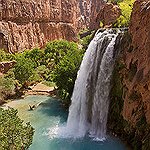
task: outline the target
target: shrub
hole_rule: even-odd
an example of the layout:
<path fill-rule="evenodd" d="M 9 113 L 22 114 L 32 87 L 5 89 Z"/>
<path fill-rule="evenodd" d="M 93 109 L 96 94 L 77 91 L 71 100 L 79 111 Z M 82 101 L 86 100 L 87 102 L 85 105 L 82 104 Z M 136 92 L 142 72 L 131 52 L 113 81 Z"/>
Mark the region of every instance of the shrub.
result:
<path fill-rule="evenodd" d="M 0 50 L 0 62 L 5 61 L 10 61 L 15 59 L 15 55 L 13 54 L 8 53 L 1 49 Z"/>
<path fill-rule="evenodd" d="M 43 64 L 44 64 L 44 59 L 43 61 L 44 57 L 44 51 L 38 48 L 35 48 L 31 50 L 27 50 L 22 53 L 23 56 L 24 54 L 24 57 L 30 59 L 35 63 L 35 67 L 37 67 Z"/>
<path fill-rule="evenodd" d="M 87 35 L 87 36 L 82 38 L 81 40 L 81 44 L 84 50 L 85 50 L 89 47 L 88 46 L 90 43 L 92 39 L 93 35 L 93 33 L 89 34 L 91 35 Z"/>
<path fill-rule="evenodd" d="M 18 111 L 12 108 L 7 109 L 9 110 L 3 110 L 3 108 L 0 112 L 0 147 L 1 150 L 19 150 L 24 149 L 22 150 L 27 150 L 32 143 L 32 138 L 34 133 L 34 129 L 33 128 L 30 124 L 30 123 L 23 124 L 23 122 L 17 115 Z"/>
<path fill-rule="evenodd" d="M 48 79 L 50 74 L 50 70 L 44 65 L 42 65 L 38 67 L 37 66 L 36 71 L 43 80 L 44 80 Z"/>
<path fill-rule="evenodd" d="M 27 58 L 23 57 L 25 56 L 20 56 L 17 58 L 17 62 L 14 69 L 15 78 L 22 84 L 26 81 L 28 81 L 30 76 L 33 75 L 35 66 L 35 64 L 31 59 Z"/>
<path fill-rule="evenodd" d="M 12 70 L 11 70 L 6 73 L 8 74 L 6 74 L 2 76 L 1 75 L 0 82 L 0 99 L 3 100 L 5 99 L 10 95 L 14 94 L 15 86 L 15 81 L 14 74 Z"/>
<path fill-rule="evenodd" d="M 114 25 L 114 27 L 127 27 L 129 25 L 131 13 L 132 12 L 133 4 L 135 0 L 123 0 L 121 1 L 117 1 L 117 3 L 119 6 L 121 10 L 121 16 L 119 17 Z"/>
<path fill-rule="evenodd" d="M 61 94 L 60 95 L 62 99 L 66 99 L 70 100 L 70 98 L 72 94 L 73 89 L 78 70 L 82 59 L 82 51 L 77 49 L 73 49 L 75 50 L 68 50 L 67 54 L 64 56 L 56 66 L 53 72 L 53 80 L 56 84 L 56 85 L 59 89 Z"/>
<path fill-rule="evenodd" d="M 69 42 L 65 40 L 57 40 L 47 43 L 46 47 L 44 51 L 45 53 L 45 57 L 46 65 L 49 66 L 49 65 L 53 67 L 50 67 L 53 69 L 54 66 L 58 64 L 61 59 L 65 56 L 68 51 L 68 50 L 73 51 L 78 48 L 77 44 L 73 42 Z"/>

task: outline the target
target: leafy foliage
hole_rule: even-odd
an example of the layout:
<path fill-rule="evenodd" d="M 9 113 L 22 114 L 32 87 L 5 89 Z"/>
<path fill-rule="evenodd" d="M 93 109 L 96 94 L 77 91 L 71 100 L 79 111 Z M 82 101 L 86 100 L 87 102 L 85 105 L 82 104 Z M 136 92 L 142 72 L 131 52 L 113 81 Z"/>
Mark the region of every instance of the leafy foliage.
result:
<path fill-rule="evenodd" d="M 57 40 L 47 43 L 46 48 L 42 50 L 37 48 L 36 48 L 32 50 L 27 50 L 21 53 L 17 53 L 14 58 L 17 62 L 13 70 L 14 76 L 14 80 L 18 80 L 22 87 L 26 87 L 24 83 L 42 82 L 48 85 L 52 85 L 52 82 L 56 82 L 56 85 L 60 91 L 60 95 L 62 99 L 68 98 L 68 100 L 71 96 L 78 69 L 81 62 L 83 51 L 79 49 L 77 44 L 73 42 L 69 42 L 65 40 Z M 88 38 L 87 36 L 85 40 L 86 46 L 89 41 L 91 37 L 91 34 Z"/>
<path fill-rule="evenodd" d="M 44 80 L 43 82 L 42 80 L 42 84 L 43 84 L 50 87 L 55 87 L 56 86 L 54 82 Z"/>
<path fill-rule="evenodd" d="M 42 79 L 42 80 L 46 80 L 49 79 L 50 74 L 50 70 L 44 65 L 42 65 L 38 67 L 37 66 L 36 71 Z"/>
<path fill-rule="evenodd" d="M 78 34 L 79 43 L 81 44 L 82 48 L 82 49 L 86 50 L 87 49 L 89 44 L 90 44 L 91 41 L 94 36 L 95 32 L 96 31 L 92 30 L 94 31 L 86 29 L 85 30 L 81 30 Z M 103 26 L 103 24 L 104 23 L 100 22 L 100 25 Z"/>
<path fill-rule="evenodd" d="M 5 52 L 4 50 L 0 49 L 0 62 L 4 61 L 8 61 L 13 60 L 15 59 L 15 55 L 11 54 Z"/>
<path fill-rule="evenodd" d="M 87 35 L 87 36 L 82 38 L 81 40 L 81 44 L 84 50 L 85 49 L 86 50 L 87 49 L 90 42 L 93 36 L 93 34 L 89 34 L 91 35 Z"/>
<path fill-rule="evenodd" d="M 6 72 L 8 73 L 6 74 L 2 76 L 1 75 L 0 82 L 0 98 L 1 100 L 5 99 L 5 97 L 13 94 L 14 93 L 15 85 L 15 79 L 14 74 L 12 70 L 8 71 L 10 72 Z"/>
<path fill-rule="evenodd" d="M 23 124 L 23 122 L 17 115 L 18 111 L 12 108 L 7 109 L 9 110 L 3 110 L 3 108 L 0 112 L 0 149 L 3 150 L 20 150 L 22 149 L 27 150 L 32 143 L 32 138 L 34 133 L 34 129 L 33 128 L 30 124 L 30 123 Z"/>
<path fill-rule="evenodd" d="M 117 20 L 117 21 L 114 25 L 114 27 L 127 27 L 129 25 L 131 13 L 132 12 L 133 4 L 135 0 L 115 0 L 119 6 L 121 10 L 121 15 Z"/>
<path fill-rule="evenodd" d="M 68 50 L 67 53 L 60 61 L 56 66 L 53 73 L 53 81 L 57 83 L 56 84 L 58 87 L 60 91 L 61 98 L 64 99 L 70 99 L 70 98 L 72 94 L 73 89 L 78 70 L 82 59 L 82 53 L 83 51 L 76 49 L 72 50 Z"/>
<path fill-rule="evenodd" d="M 25 56 L 21 56 L 17 58 L 17 64 L 15 66 L 14 70 L 15 78 L 22 84 L 26 81 L 28 81 L 30 76 L 33 75 L 34 71 L 35 64 L 31 59 L 27 58 L 23 57 Z"/>
<path fill-rule="evenodd" d="M 32 60 L 33 63 L 34 61 L 35 67 L 37 67 L 43 64 L 44 62 L 43 58 L 44 60 L 44 51 L 38 48 L 35 48 L 31 50 L 27 50 L 22 53 L 23 56 L 24 54 L 24 57 Z"/>
<path fill-rule="evenodd" d="M 50 68 L 52 68 L 59 63 L 60 60 L 65 56 L 68 51 L 68 50 L 73 51 L 78 48 L 77 44 L 76 44 L 73 42 L 69 42 L 65 40 L 57 40 L 47 43 L 44 53 L 45 53 L 45 60 L 47 65 L 49 66 L 51 65 L 52 67 Z"/>

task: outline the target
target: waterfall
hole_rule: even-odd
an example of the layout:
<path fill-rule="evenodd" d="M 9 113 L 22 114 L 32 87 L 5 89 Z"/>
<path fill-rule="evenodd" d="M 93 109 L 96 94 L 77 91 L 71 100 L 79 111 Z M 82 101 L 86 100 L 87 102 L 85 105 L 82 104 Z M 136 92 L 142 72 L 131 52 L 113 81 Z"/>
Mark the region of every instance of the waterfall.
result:
<path fill-rule="evenodd" d="M 69 114 L 67 122 L 67 134 L 71 137 L 76 137 L 74 138 L 83 137 L 88 133 L 91 136 L 95 138 L 102 139 L 106 137 L 106 131 L 107 117 L 109 105 L 109 100 L 110 84 L 114 63 L 114 47 L 116 39 L 118 35 L 117 31 L 110 29 L 103 32 L 97 32 L 88 47 L 83 58 L 75 83 L 73 94 L 71 99 L 72 103 L 69 109 Z"/>

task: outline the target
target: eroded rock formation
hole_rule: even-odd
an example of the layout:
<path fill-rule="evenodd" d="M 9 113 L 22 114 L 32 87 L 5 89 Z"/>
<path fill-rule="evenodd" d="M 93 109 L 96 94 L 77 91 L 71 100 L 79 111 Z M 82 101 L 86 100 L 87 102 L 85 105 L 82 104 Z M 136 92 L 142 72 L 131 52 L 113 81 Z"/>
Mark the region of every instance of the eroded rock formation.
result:
<path fill-rule="evenodd" d="M 109 121 L 108 126 L 109 124 L 110 129 L 120 136 L 124 138 L 132 147 L 132 149 L 139 150 L 146 150 L 150 149 L 150 141 L 149 143 L 150 135 L 150 0 L 136 0 L 134 4 L 133 11 L 131 17 L 131 22 L 129 28 L 129 32 L 125 34 L 124 38 L 123 38 L 120 46 L 121 50 L 120 57 L 119 57 L 115 68 L 113 80 L 114 83 L 111 94 L 111 100 Z"/>
<path fill-rule="evenodd" d="M 150 123 L 150 1 L 148 0 L 137 0 L 134 5 L 134 7 L 131 19 L 130 31 L 132 41 L 130 47 L 126 50 L 125 55 L 125 64 L 128 70 L 127 77 L 124 81 L 125 87 L 126 85 L 127 90 L 124 102 L 123 115 L 125 119 L 129 121 L 133 124 L 136 124 L 140 117 L 144 115 L 146 117 L 146 121 L 149 125 Z"/>
<path fill-rule="evenodd" d="M 5 73 L 10 69 L 13 68 L 16 63 L 16 61 L 8 61 L 6 62 L 0 62 L 0 73 L 4 74 Z"/>
<path fill-rule="evenodd" d="M 80 29 L 88 28 L 91 29 L 97 29 L 99 26 L 99 22 L 98 24 L 99 19 L 97 22 L 97 16 L 101 11 L 104 6 L 105 6 L 106 2 L 103 0 L 78 0 L 77 3 L 79 10 L 78 14 L 79 18 L 78 16 L 78 21 L 76 26 Z"/>
<path fill-rule="evenodd" d="M 71 1 L 65 0 L 30 0 L 0 0 L 0 48 L 5 49 L 9 52 L 12 53 L 24 50 L 25 49 L 30 49 L 36 47 L 43 47 L 47 41 L 50 41 L 56 39 L 65 39 L 71 41 L 77 41 L 77 33 L 82 29 L 87 28 L 91 29 L 95 29 L 99 28 L 99 22 L 102 21 L 104 22 L 104 25 L 109 25 L 115 21 L 120 14 L 120 10 L 117 6 L 112 4 L 108 4 L 103 0 L 69 0 Z"/>
<path fill-rule="evenodd" d="M 76 0 L 66 1 L 68 0 L 18 0 L 1 0 L 0 3 L 0 48 L 4 48 L 8 50 L 10 52 L 14 52 L 21 51 L 25 49 L 29 49 L 38 46 L 42 47 L 47 41 L 56 39 L 60 39 L 62 38 L 71 41 L 76 41 L 76 27 L 79 15 L 78 11 L 79 11 Z"/>
<path fill-rule="evenodd" d="M 106 3 L 101 9 L 101 10 L 98 14 L 96 19 L 97 27 L 99 27 L 99 22 L 102 21 L 105 27 L 106 26 L 111 27 L 112 24 L 115 23 L 115 22 L 120 15 L 121 15 L 121 11 L 118 5 L 117 5 L 110 3 Z"/>

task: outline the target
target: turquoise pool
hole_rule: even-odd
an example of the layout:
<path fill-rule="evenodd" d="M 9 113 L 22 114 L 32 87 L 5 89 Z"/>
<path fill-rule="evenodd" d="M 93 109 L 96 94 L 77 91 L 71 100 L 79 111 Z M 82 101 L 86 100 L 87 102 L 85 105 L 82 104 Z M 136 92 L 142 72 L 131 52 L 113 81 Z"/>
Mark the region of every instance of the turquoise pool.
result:
<path fill-rule="evenodd" d="M 25 120 L 25 122 L 30 121 L 32 125 L 35 129 L 35 135 L 34 133 L 33 143 L 30 147 L 29 150 L 125 150 L 127 149 L 123 143 L 119 140 L 113 137 L 109 137 L 107 140 L 102 142 L 98 141 L 93 141 L 93 139 L 86 137 L 82 139 L 73 139 L 61 138 L 61 136 L 57 133 L 59 133 L 59 129 L 66 123 L 68 112 L 62 107 L 60 102 L 54 98 L 46 96 L 39 96 L 35 95 L 37 96 L 28 96 L 24 99 L 16 100 L 6 104 L 17 109 L 19 113 L 18 113 L 21 118 Z M 40 102 L 40 105 L 35 110 L 31 111 L 29 109 L 29 105 L 39 104 Z"/>

